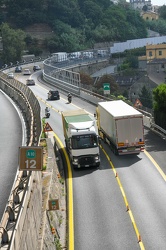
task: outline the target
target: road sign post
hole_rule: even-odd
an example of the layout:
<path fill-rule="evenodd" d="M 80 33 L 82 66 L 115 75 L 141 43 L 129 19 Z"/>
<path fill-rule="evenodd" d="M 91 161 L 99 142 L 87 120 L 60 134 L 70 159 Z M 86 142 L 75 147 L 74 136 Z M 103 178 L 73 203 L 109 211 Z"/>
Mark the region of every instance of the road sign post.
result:
<path fill-rule="evenodd" d="M 43 147 L 37 146 L 39 147 L 28 147 L 24 146 L 19 148 L 19 170 L 36 171 L 41 171 L 43 166 Z"/>
<path fill-rule="evenodd" d="M 110 94 L 110 83 L 104 83 L 103 86 L 104 94 Z"/>

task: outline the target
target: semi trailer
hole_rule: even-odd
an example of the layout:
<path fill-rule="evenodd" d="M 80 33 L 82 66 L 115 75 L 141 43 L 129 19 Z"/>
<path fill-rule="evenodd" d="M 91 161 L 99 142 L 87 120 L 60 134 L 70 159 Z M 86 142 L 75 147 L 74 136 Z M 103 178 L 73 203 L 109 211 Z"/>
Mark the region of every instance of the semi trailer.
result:
<path fill-rule="evenodd" d="M 113 152 L 118 155 L 131 154 L 139 154 L 143 150 L 145 145 L 144 140 L 143 114 L 128 104 L 121 100 L 114 101 L 99 102 L 97 108 L 97 123 L 98 127 L 99 135 L 105 142 L 109 144 Z"/>

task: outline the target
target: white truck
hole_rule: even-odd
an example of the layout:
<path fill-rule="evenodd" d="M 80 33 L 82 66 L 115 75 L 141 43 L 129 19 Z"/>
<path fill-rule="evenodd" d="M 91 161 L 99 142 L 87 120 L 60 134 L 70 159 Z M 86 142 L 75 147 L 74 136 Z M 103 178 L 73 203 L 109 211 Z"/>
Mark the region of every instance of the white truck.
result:
<path fill-rule="evenodd" d="M 74 110 L 70 111 L 62 112 L 62 120 L 65 142 L 67 151 L 69 155 L 69 157 L 74 168 L 77 168 L 94 166 L 98 167 L 100 164 L 99 146 L 97 129 L 96 122 L 85 110 L 81 109 L 77 110 Z"/>
<path fill-rule="evenodd" d="M 139 154 L 143 150 L 145 145 L 144 140 L 143 114 L 138 111 L 134 108 L 121 100 L 115 100 L 117 101 L 99 102 L 97 108 L 97 122 L 98 126 L 99 134 L 102 139 L 109 144 L 112 150 L 116 155 L 135 154 Z"/>
<path fill-rule="evenodd" d="M 81 59 L 82 57 L 82 53 L 80 52 L 73 52 L 69 55 L 69 59 L 72 60 Z"/>
<path fill-rule="evenodd" d="M 56 53 L 52 53 L 51 56 L 51 61 L 55 63 L 59 62 L 63 62 L 68 60 L 68 56 L 67 52 L 58 52 Z"/>

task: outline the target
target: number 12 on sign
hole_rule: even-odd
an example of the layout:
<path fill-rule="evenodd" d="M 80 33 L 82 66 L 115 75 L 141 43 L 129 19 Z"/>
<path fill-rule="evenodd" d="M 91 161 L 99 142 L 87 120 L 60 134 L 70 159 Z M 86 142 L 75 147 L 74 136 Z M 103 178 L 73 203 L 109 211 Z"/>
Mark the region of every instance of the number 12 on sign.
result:
<path fill-rule="evenodd" d="M 36 169 L 36 161 L 34 160 L 26 160 L 25 162 L 27 170 L 28 169 Z"/>

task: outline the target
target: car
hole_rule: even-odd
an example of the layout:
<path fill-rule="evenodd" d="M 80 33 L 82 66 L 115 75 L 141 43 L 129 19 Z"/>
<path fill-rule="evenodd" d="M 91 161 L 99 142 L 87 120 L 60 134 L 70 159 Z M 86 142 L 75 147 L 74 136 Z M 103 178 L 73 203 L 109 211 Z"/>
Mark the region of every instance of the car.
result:
<path fill-rule="evenodd" d="M 48 100 L 59 100 L 60 99 L 60 95 L 58 90 L 50 90 L 48 93 Z"/>
<path fill-rule="evenodd" d="M 34 65 L 33 67 L 33 71 L 36 71 L 41 70 L 41 67 L 38 65 Z"/>
<path fill-rule="evenodd" d="M 17 66 L 15 69 L 15 73 L 21 73 L 22 71 L 22 67 L 21 66 Z"/>
<path fill-rule="evenodd" d="M 30 69 L 24 69 L 23 74 L 24 75 L 31 75 L 31 73 Z"/>
<path fill-rule="evenodd" d="M 35 85 L 35 83 L 34 79 L 27 79 L 26 81 L 26 85 L 29 86 Z"/>
<path fill-rule="evenodd" d="M 14 74 L 11 72 L 10 71 L 7 75 L 8 80 L 9 79 L 13 79 L 14 78 Z"/>

